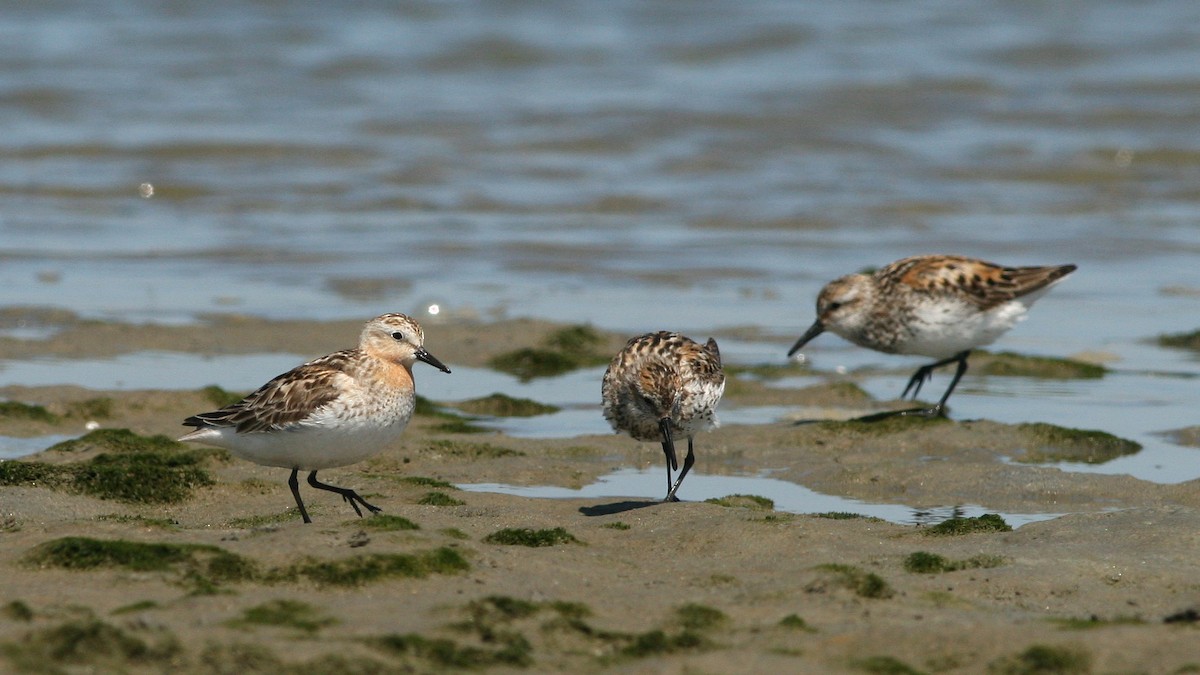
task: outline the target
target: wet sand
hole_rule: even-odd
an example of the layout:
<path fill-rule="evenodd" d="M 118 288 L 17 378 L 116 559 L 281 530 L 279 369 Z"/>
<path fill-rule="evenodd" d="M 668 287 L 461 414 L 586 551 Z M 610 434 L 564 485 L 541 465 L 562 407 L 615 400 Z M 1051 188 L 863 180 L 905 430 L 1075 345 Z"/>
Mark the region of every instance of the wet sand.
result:
<path fill-rule="evenodd" d="M 778 468 L 773 475 L 828 494 L 916 506 L 975 502 L 1019 512 L 1070 513 L 1010 530 L 935 537 L 924 527 L 693 502 L 662 504 L 640 498 L 544 500 L 463 491 L 405 480 L 420 477 L 453 483 L 493 482 L 579 487 L 619 467 L 662 467 L 661 449 L 614 435 L 545 440 L 445 432 L 437 417 L 420 416 L 398 443 L 359 465 L 322 472 L 323 481 L 353 487 L 390 516 L 402 516 L 420 529 L 397 529 L 397 519 L 359 518 L 333 494 L 303 491 L 315 524 L 301 524 L 282 471 L 217 456 L 204 464 L 214 480 L 179 504 L 155 505 L 97 499 L 74 491 L 27 485 L 0 487 L 0 567 L 7 577 L 0 609 L 0 661 L 12 670 L 162 672 L 438 672 L 474 667 L 500 670 L 658 672 L 1107 672 L 1170 673 L 1200 670 L 1200 567 L 1200 481 L 1164 486 L 1128 477 L 1075 473 L 1017 461 L 1033 444 L 1027 430 L 984 420 L 863 426 L 811 423 L 724 427 L 697 440 L 697 473 L 718 474 Z M 46 318 L 63 330 L 48 341 L 0 340 L 0 359 L 42 355 L 111 356 L 141 348 L 212 354 L 281 350 L 318 355 L 349 344 L 360 322 L 276 322 L 226 317 L 198 327 L 131 327 L 59 317 Z M 6 388 L 0 398 L 45 406 L 55 421 L 0 419 L 0 435 L 85 434 L 79 401 L 111 399 L 101 426 L 177 437 L 183 416 L 213 407 L 202 392 L 101 392 L 73 387 Z M 253 567 L 239 577 L 177 561 L 157 570 L 114 564 L 67 570 L 30 557 L 43 545 L 68 538 L 216 547 Z M 446 364 L 480 366 L 500 351 L 538 343 L 557 326 L 533 321 L 427 325 L 427 345 Z M 860 400 L 832 383 L 801 390 L 772 390 L 743 381 L 729 389 L 722 409 L 770 401 L 833 418 L 892 405 Z M 298 562 L 346 571 L 352 564 L 432 551 L 455 552 L 466 567 L 359 581 L 296 571 Z M 543 547 L 497 544 L 487 538 L 506 528 L 548 529 L 569 540 Z M 83 462 L 97 453 L 51 451 L 20 461 Z M 916 572 L 919 552 L 941 556 L 956 571 Z M 625 336 L 606 335 L 601 349 L 615 351 Z M 435 491 L 447 505 L 422 504 Z"/>

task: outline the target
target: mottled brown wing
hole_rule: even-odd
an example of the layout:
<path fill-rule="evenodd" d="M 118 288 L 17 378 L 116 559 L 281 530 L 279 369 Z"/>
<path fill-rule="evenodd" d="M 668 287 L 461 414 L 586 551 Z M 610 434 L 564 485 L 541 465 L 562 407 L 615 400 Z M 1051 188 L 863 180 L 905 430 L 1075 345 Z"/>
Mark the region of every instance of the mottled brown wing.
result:
<path fill-rule="evenodd" d="M 705 345 L 704 350 L 708 358 L 705 359 L 706 365 L 704 371 L 709 374 L 722 380 L 724 379 L 723 368 L 723 364 L 718 345 L 715 339 L 710 337 Z"/>
<path fill-rule="evenodd" d="M 724 380 L 723 368 L 718 346 L 714 338 L 709 338 L 704 346 L 690 341 L 680 346 L 680 362 L 690 371 L 690 375 L 705 383 L 718 384 Z"/>
<path fill-rule="evenodd" d="M 884 283 L 900 283 L 919 291 L 936 295 L 957 295 L 984 309 L 989 309 L 1042 288 L 1074 271 L 1075 265 L 1007 267 L 981 260 L 959 256 L 933 255 L 902 259 L 879 270 L 875 275 Z"/>
<path fill-rule="evenodd" d="M 276 377 L 240 401 L 215 411 L 189 417 L 182 424 L 197 427 L 235 427 L 238 433 L 248 433 L 277 430 L 302 420 L 338 396 L 337 379 L 344 376 L 346 364 L 351 360 L 351 349 L 313 360 Z"/>
<path fill-rule="evenodd" d="M 676 394 L 679 390 L 679 373 L 667 364 L 660 361 L 649 361 L 642 364 L 635 385 L 638 395 L 648 402 L 657 415 L 663 416 L 669 414 L 674 405 Z"/>

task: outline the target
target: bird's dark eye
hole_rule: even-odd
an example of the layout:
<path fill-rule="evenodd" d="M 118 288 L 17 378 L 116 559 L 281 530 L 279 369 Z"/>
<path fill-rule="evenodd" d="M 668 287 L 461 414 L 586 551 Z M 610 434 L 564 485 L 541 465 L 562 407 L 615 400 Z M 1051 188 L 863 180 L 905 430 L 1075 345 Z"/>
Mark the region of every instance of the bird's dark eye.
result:
<path fill-rule="evenodd" d="M 398 341 L 404 341 L 404 334 L 398 331 L 391 333 L 391 337 Z"/>
<path fill-rule="evenodd" d="M 830 302 L 827 307 L 827 311 L 835 311 L 841 307 L 844 304 L 840 302 Z"/>

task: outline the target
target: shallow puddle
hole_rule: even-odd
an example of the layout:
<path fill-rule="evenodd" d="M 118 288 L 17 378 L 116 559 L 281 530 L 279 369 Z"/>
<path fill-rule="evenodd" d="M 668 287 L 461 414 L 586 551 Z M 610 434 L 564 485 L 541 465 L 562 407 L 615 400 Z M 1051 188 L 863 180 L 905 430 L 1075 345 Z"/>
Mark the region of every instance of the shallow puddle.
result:
<path fill-rule="evenodd" d="M 46 449 L 56 444 L 75 437 L 71 435 L 51 435 L 47 436 L 40 436 L 20 438 L 16 437 L 0 436 L 0 460 L 9 460 L 33 454 Z"/>
<path fill-rule="evenodd" d="M 701 501 L 733 495 L 752 495 L 772 499 L 776 511 L 806 514 L 831 513 L 849 513 L 878 518 L 895 523 L 929 525 L 954 517 L 974 517 L 987 513 L 997 513 L 1010 525 L 1015 528 L 1028 523 L 1052 519 L 1065 514 L 1059 513 L 1009 513 L 971 504 L 918 508 L 904 505 L 874 503 L 819 493 L 797 484 L 765 476 L 711 476 L 691 473 L 679 491 L 681 501 Z M 660 501 L 666 493 L 665 471 L 661 466 L 647 469 L 620 469 L 601 477 L 595 482 L 580 489 L 552 486 L 522 486 L 493 483 L 464 483 L 457 486 L 466 491 L 499 493 L 534 498 L 579 499 L 599 499 L 606 498 Z"/>

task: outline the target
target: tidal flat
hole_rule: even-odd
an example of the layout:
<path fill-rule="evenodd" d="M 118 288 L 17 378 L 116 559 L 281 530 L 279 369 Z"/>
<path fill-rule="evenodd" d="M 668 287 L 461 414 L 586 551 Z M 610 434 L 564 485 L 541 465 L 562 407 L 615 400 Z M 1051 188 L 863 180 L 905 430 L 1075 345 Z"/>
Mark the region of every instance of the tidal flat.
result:
<path fill-rule="evenodd" d="M 1113 437 L 988 419 L 837 421 L 898 407 L 814 374 L 819 381 L 798 388 L 770 387 L 748 375 L 729 388 L 721 410 L 763 404 L 823 411 L 809 419 L 727 425 L 697 439 L 695 475 L 768 474 L 826 494 L 916 508 L 979 503 L 1003 512 L 1045 513 L 1046 519 L 1010 528 L 995 517 L 963 518 L 943 528 L 843 514 L 777 512 L 768 498 L 731 492 L 724 501 L 689 498 L 685 481 L 679 503 L 659 504 L 660 496 L 541 499 L 454 488 L 476 483 L 578 487 L 620 468 L 663 469 L 661 448 L 612 434 L 530 439 L 494 431 L 489 418 L 499 410 L 430 399 L 398 442 L 362 464 L 322 472 L 325 479 L 353 487 L 384 511 L 361 520 L 334 495 L 306 494 L 314 524 L 302 525 L 284 481 L 288 472 L 157 439 L 179 436 L 183 417 L 213 407 L 229 393 L 212 389 L 103 390 L 74 386 L 0 388 L 0 436 L 56 439 L 42 451 L 0 465 L 0 670 L 35 672 L 429 672 L 465 669 L 540 672 L 1120 672 L 1175 673 L 1200 671 L 1200 592 L 1195 555 L 1200 548 L 1200 480 L 1164 485 L 1127 476 L 1068 471 L 1038 458 L 1062 455 L 1102 459 Z M 278 322 L 256 319 L 217 319 L 195 327 L 140 327 L 67 321 L 45 340 L 0 340 L 0 359 L 81 349 L 95 357 L 170 347 L 197 354 L 255 352 L 268 348 L 314 356 L 344 346 L 358 322 Z M 507 351 L 542 348 L 577 327 L 532 321 L 447 323 L 426 326 L 429 349 L 450 366 L 482 368 Z M 626 336 L 590 333 L 588 350 L 614 353 Z M 101 467 L 106 487 L 125 479 L 146 490 L 91 490 Z M 173 476 L 186 483 L 186 490 L 151 491 Z M 416 373 L 418 387 L 441 374 L 424 368 Z M 224 388 L 221 371 L 213 369 L 212 384 Z"/>

